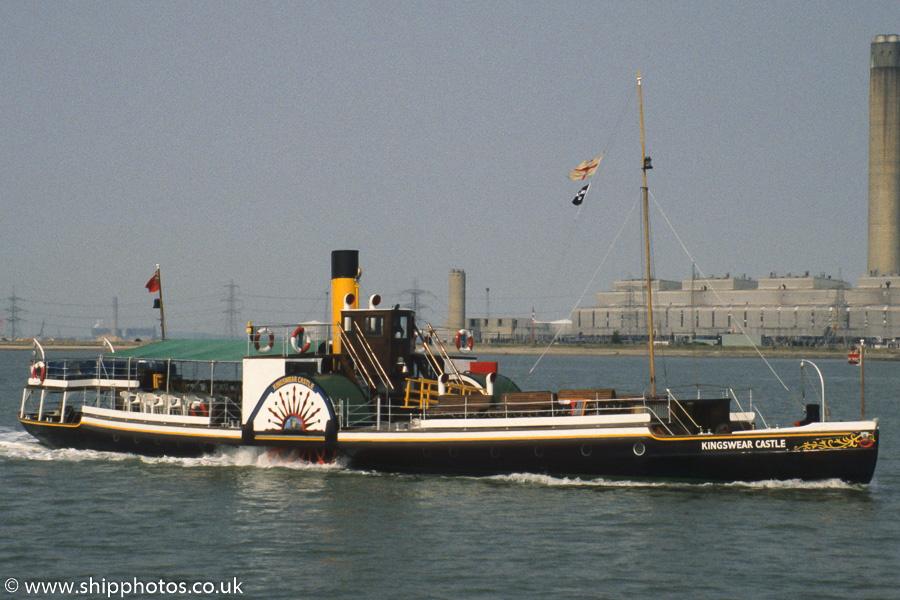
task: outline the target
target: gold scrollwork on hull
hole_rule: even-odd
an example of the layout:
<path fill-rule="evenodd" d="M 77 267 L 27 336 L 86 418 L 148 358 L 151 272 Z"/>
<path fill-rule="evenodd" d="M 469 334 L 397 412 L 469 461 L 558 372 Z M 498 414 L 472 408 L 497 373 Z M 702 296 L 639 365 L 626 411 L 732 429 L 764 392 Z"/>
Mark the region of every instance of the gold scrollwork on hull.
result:
<path fill-rule="evenodd" d="M 841 437 L 830 438 L 807 441 L 795 447 L 795 449 L 801 451 L 836 450 L 856 448 L 868 448 L 874 445 L 875 441 L 875 437 L 873 433 L 869 432 L 860 432 L 862 433 L 851 434 Z"/>

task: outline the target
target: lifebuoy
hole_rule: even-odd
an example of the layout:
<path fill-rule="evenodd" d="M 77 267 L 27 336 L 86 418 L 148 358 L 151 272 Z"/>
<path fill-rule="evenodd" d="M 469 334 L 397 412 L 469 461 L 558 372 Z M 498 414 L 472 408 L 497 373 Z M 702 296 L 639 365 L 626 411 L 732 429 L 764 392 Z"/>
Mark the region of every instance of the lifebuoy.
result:
<path fill-rule="evenodd" d="M 456 335 L 455 344 L 458 351 L 469 352 L 473 349 L 474 341 L 471 331 L 464 329 L 460 329 Z"/>
<path fill-rule="evenodd" d="M 31 372 L 32 379 L 36 379 L 43 383 L 45 379 L 47 370 L 46 366 L 43 361 L 38 361 L 32 365 Z"/>
<path fill-rule="evenodd" d="M 304 353 L 308 351 L 311 345 L 308 334 L 306 335 L 304 327 L 298 326 L 292 334 L 290 341 L 292 348 L 299 353 Z M 301 342 L 303 343 L 301 347 Z"/>
<path fill-rule="evenodd" d="M 190 414 L 192 416 L 197 416 L 204 417 L 208 416 L 208 410 L 205 404 L 201 402 L 195 402 L 191 405 Z"/>
<path fill-rule="evenodd" d="M 268 328 L 264 327 L 258 329 L 254 335 L 254 348 L 260 353 L 268 353 L 272 348 L 274 344 L 274 335 Z M 261 346 L 260 342 L 262 335 L 268 335 L 268 342 L 263 346 Z"/>

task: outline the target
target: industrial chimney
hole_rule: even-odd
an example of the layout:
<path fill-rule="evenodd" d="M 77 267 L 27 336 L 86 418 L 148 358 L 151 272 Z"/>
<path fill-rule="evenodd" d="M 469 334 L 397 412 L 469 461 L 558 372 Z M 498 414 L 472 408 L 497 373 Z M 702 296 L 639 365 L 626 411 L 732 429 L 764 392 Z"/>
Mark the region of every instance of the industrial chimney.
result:
<path fill-rule="evenodd" d="M 876 35 L 871 45 L 869 137 L 869 202 L 868 225 L 868 273 L 875 276 L 900 275 L 900 36 L 896 35 Z"/>
<path fill-rule="evenodd" d="M 449 310 L 448 329 L 452 332 L 465 328 L 465 308 L 466 278 L 464 270 L 452 269 L 450 273 L 449 290 Z"/>

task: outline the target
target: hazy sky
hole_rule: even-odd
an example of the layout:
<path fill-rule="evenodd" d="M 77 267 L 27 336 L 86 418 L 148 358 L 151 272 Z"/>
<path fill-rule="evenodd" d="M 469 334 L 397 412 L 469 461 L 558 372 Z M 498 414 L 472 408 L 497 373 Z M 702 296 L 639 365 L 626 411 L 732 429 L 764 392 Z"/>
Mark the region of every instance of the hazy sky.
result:
<path fill-rule="evenodd" d="M 827 273 L 855 283 L 866 267 L 869 50 L 875 34 L 900 32 L 897 0 L 849 2 L 715 2 L 0 2 L 0 201 L 3 209 L 0 308 L 15 291 L 25 334 L 85 335 L 97 319 L 110 320 L 112 297 L 119 297 L 119 326 L 150 326 L 157 316 L 144 285 L 160 262 L 169 331 L 224 333 L 226 283 L 238 284 L 242 323 L 324 319 L 331 249 L 359 248 L 364 295 L 380 293 L 389 304 L 409 302 L 408 288 L 428 290 L 426 318 L 440 324 L 446 318 L 449 269 L 466 270 L 468 317 L 484 316 L 489 286 L 491 316 L 527 317 L 534 305 L 539 320 L 566 318 L 587 288 L 582 305 L 617 278 L 641 275 L 637 211 L 632 212 L 641 183 L 636 74 L 643 75 L 643 102 L 650 191 L 705 274 Z M 656 208 L 652 209 L 655 275 L 676 280 L 690 278 L 691 264 Z M 565 178 L 572 167 L 607 151 L 580 212 L 570 201 L 582 184 Z M 590 289 L 585 285 L 608 255 Z"/>

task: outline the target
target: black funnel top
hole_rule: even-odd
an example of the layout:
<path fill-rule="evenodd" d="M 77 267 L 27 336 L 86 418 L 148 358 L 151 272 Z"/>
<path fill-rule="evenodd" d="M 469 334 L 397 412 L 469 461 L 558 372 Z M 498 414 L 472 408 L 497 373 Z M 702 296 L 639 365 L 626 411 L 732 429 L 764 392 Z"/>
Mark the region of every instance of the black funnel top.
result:
<path fill-rule="evenodd" d="M 358 271 L 358 250 L 332 250 L 331 261 L 332 279 L 345 278 L 356 278 Z"/>

